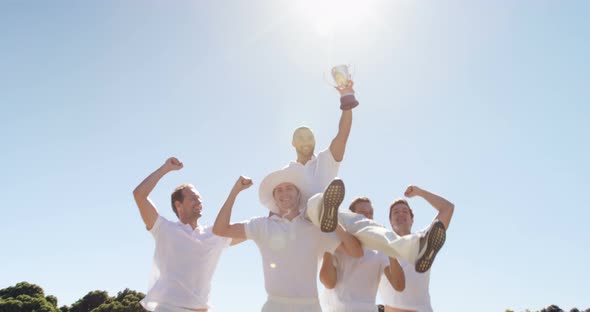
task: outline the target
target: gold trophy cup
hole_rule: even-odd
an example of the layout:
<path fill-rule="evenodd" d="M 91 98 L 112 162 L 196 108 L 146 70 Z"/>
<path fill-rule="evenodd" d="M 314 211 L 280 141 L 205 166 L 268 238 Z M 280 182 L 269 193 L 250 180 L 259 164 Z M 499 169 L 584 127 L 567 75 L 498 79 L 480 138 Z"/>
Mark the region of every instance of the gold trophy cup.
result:
<path fill-rule="evenodd" d="M 339 66 L 334 66 L 331 71 L 332 76 L 335 83 L 338 88 L 344 88 L 348 86 L 350 82 L 351 78 L 351 76 L 348 65 L 337 65 Z"/>

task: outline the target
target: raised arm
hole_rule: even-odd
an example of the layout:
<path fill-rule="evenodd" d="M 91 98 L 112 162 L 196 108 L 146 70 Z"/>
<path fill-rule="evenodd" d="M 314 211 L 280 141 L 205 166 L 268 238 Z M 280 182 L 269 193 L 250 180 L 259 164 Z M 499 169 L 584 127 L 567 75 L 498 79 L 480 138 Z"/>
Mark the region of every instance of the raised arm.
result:
<path fill-rule="evenodd" d="M 405 274 L 399 263 L 396 258 L 389 257 L 390 265 L 385 268 L 384 271 L 385 275 L 393 288 L 397 291 L 402 292 L 405 288 Z"/>
<path fill-rule="evenodd" d="M 435 218 L 439 220 L 444 224 L 446 229 L 448 229 L 454 210 L 454 204 L 450 202 L 444 198 L 438 195 L 431 193 L 416 186 L 411 185 L 407 189 L 405 193 L 405 197 L 410 197 L 419 196 L 423 198 L 432 206 L 438 210 L 438 214 Z"/>
<path fill-rule="evenodd" d="M 335 267 L 333 263 L 333 257 L 331 253 L 325 251 L 323 258 L 322 266 L 320 270 L 320 280 L 324 287 L 328 289 L 332 289 L 336 286 L 337 278 L 337 272 Z"/>
<path fill-rule="evenodd" d="M 178 159 L 171 157 L 159 168 L 142 181 L 133 191 L 134 198 L 139 209 L 142 218 L 146 226 L 147 230 L 151 230 L 158 217 L 158 213 L 155 206 L 148 196 L 162 177 L 170 171 L 179 170 L 183 168 L 183 164 Z"/>
<path fill-rule="evenodd" d="M 343 160 L 345 150 L 347 141 L 351 130 L 352 120 L 352 110 L 350 109 L 345 110 L 343 109 L 339 123 L 338 132 L 336 136 L 332 141 L 330 146 L 330 150 L 335 160 L 339 162 Z M 348 96 L 354 96 L 353 84 L 352 80 L 347 88 L 336 88 L 340 93 L 341 97 Z"/>
<path fill-rule="evenodd" d="M 238 195 L 241 191 L 246 189 L 253 185 L 252 180 L 241 175 L 230 192 L 216 219 L 212 230 L 214 234 L 219 236 L 228 237 L 239 240 L 246 239 L 245 228 L 243 223 L 230 224 L 231 217 L 233 206 Z"/>
<path fill-rule="evenodd" d="M 352 257 L 358 258 L 363 256 L 364 254 L 360 241 L 355 237 L 351 234 L 346 231 L 342 226 L 343 225 L 338 224 L 338 226 L 335 231 L 337 235 L 341 241 L 341 244 L 336 248 L 339 250 L 347 254 Z"/>

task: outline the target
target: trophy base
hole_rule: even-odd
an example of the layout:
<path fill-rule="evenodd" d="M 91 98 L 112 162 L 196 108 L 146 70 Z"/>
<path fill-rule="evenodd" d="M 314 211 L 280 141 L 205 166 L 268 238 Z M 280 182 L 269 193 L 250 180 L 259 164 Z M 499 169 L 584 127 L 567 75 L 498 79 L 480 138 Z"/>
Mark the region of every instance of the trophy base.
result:
<path fill-rule="evenodd" d="M 341 106 L 339 107 L 343 110 L 350 110 L 354 108 L 359 105 L 359 103 L 356 99 L 354 95 L 345 95 L 340 98 Z"/>

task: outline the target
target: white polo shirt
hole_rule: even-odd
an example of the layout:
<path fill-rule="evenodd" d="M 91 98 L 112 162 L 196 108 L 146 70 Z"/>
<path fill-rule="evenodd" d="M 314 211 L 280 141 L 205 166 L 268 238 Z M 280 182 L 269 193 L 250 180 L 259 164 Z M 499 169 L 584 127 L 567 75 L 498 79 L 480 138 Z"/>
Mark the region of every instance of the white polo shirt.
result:
<path fill-rule="evenodd" d="M 295 161 L 291 161 L 287 167 L 303 171 L 305 175 L 307 183 L 311 186 L 310 191 L 312 196 L 317 193 L 321 193 L 338 174 L 340 163 L 335 160 L 329 148 L 327 148 L 319 153 L 304 165 Z"/>
<path fill-rule="evenodd" d="M 364 256 L 360 258 L 354 258 L 336 250 L 333 256 L 333 263 L 336 269 L 337 277 L 337 282 L 334 289 L 326 289 L 322 296 L 322 303 L 326 311 L 339 312 L 372 312 L 376 311 L 376 297 L 379 284 L 385 268 L 390 265 L 388 257 L 374 250 L 364 249 Z"/>
<path fill-rule="evenodd" d="M 150 282 L 150 288 L 146 296 L 141 302 L 142 306 L 149 311 L 153 311 L 159 303 L 190 309 L 211 309 L 209 298 L 212 277 L 223 249 L 230 245 L 231 239 L 217 236 L 212 233 L 211 227 L 204 227 L 200 226 L 193 230 L 190 225 L 179 222 L 171 222 L 160 215 L 150 232 L 154 236 L 155 242 L 154 264 Z"/>
<path fill-rule="evenodd" d="M 432 312 L 432 309 L 429 292 L 430 270 L 429 270 L 424 273 L 419 273 L 415 271 L 415 265 L 401 259 L 398 260 L 405 274 L 405 289 L 401 292 L 395 291 L 384 275 L 379 286 L 379 291 L 383 304 L 392 307 L 420 312 Z"/>
<path fill-rule="evenodd" d="M 323 233 L 311 223 L 298 216 L 291 221 L 274 215 L 270 217 L 259 217 L 251 219 L 245 223 L 245 230 L 247 238 L 253 240 L 259 248 L 262 258 L 266 293 L 272 297 L 277 297 L 299 299 L 317 299 L 318 295 L 317 289 L 318 263 L 324 252 L 334 252 L 341 241 L 332 233 Z"/>

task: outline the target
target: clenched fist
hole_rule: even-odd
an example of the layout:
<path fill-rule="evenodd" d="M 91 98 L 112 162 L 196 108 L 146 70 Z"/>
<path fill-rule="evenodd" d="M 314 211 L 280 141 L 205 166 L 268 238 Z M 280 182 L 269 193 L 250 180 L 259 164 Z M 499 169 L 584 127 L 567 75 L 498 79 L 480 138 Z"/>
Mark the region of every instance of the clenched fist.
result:
<path fill-rule="evenodd" d="M 235 191 L 239 192 L 248 188 L 253 185 L 253 183 L 252 179 L 244 176 L 240 176 L 236 182 L 233 188 Z"/>
<path fill-rule="evenodd" d="M 410 187 L 409 185 L 404 193 L 405 196 L 409 198 L 413 197 L 415 196 L 420 194 L 418 193 L 422 190 L 420 188 L 416 186 L 410 185 Z"/>
<path fill-rule="evenodd" d="M 349 82 L 347 86 L 343 87 L 335 87 L 336 90 L 338 90 L 341 96 L 355 94 L 355 92 L 353 88 L 354 84 L 355 83 L 351 80 L 349 80 Z"/>
<path fill-rule="evenodd" d="M 170 171 L 179 170 L 183 168 L 183 163 L 178 160 L 178 159 L 174 157 L 171 157 L 167 159 L 163 166 L 163 167 L 167 172 Z"/>

